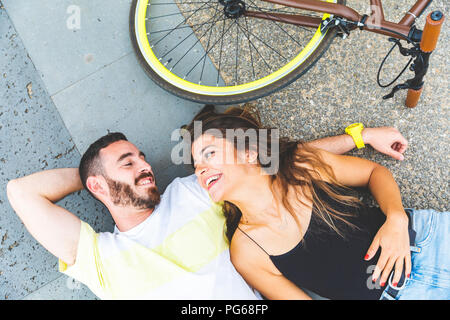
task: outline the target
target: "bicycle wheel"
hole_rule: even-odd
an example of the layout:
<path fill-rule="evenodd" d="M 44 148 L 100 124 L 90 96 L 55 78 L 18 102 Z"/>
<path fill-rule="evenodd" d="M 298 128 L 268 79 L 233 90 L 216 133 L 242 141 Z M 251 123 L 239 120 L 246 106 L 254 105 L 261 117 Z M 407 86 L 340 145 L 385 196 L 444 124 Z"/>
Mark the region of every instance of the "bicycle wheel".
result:
<path fill-rule="evenodd" d="M 290 84 L 311 68 L 326 50 L 337 32 L 332 29 L 323 34 L 319 30 L 271 20 L 252 17 L 243 14 L 245 10 L 267 14 L 276 13 L 309 15 L 325 19 L 330 15 L 303 11 L 298 9 L 254 0 L 233 0 L 234 8 L 226 5 L 231 0 L 133 0 L 130 12 L 130 33 L 133 45 L 140 63 L 153 81 L 166 90 L 182 98 L 201 103 L 224 104 L 242 103 L 268 95 Z M 344 4 L 346 0 L 325 0 L 329 2 Z"/>

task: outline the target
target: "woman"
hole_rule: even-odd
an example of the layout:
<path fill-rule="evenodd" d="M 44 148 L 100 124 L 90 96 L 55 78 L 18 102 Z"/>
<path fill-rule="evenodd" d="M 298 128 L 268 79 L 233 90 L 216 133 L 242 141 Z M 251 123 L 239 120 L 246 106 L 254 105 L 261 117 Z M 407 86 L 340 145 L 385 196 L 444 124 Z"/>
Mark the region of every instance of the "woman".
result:
<path fill-rule="evenodd" d="M 449 243 L 450 217 L 448 212 L 404 210 L 399 190 L 391 174 L 386 168 L 368 160 L 347 156 L 340 156 L 313 148 L 301 142 L 280 139 L 277 145 L 271 145 L 272 135 L 262 135 L 260 119 L 247 109 L 231 108 L 222 114 L 215 112 L 213 106 L 207 106 L 193 119 L 201 122 L 201 135 L 194 136 L 194 120 L 188 128 L 193 138 L 192 149 L 195 171 L 200 183 L 209 193 L 214 202 L 223 202 L 232 262 L 247 282 L 269 299 L 309 299 L 302 287 L 327 298 L 337 299 L 450 299 Z M 380 208 L 363 206 L 353 192 L 352 187 L 368 187 Z M 238 131 L 256 133 L 256 140 L 247 135 L 244 144 L 226 133 Z M 263 154 L 278 160 L 276 173 L 267 173 L 270 165 L 260 160 Z"/>

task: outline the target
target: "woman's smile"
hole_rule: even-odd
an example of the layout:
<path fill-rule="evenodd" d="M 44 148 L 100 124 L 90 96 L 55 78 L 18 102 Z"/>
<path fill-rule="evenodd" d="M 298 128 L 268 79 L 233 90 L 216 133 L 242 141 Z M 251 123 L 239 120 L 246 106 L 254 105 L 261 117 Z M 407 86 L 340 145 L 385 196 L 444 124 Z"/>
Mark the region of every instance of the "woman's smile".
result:
<path fill-rule="evenodd" d="M 215 174 L 217 175 L 213 175 L 206 179 L 205 183 L 204 183 L 208 191 L 222 178 L 222 174 Z"/>

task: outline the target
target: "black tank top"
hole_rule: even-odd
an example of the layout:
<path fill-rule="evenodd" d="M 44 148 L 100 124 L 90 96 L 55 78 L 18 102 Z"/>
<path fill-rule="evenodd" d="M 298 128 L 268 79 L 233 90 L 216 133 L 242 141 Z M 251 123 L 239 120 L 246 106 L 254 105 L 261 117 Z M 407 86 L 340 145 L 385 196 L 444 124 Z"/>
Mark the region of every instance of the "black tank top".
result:
<path fill-rule="evenodd" d="M 294 249 L 281 255 L 269 255 L 272 262 L 285 277 L 301 288 L 306 288 L 323 297 L 331 299 L 347 299 L 366 300 L 379 299 L 384 289 L 372 283 L 371 276 L 379 257 L 380 251 L 369 261 L 363 260 L 375 235 L 385 220 L 385 214 L 377 207 L 360 206 L 356 207 L 343 204 L 329 197 L 327 193 L 318 188 L 314 188 L 318 198 L 339 212 L 353 214 L 345 219 L 356 227 L 352 227 L 338 219 L 331 218 L 344 238 L 337 233 L 313 212 L 311 218 L 309 226 L 303 238 Z M 340 194 L 350 194 L 347 190 L 339 189 L 335 186 L 329 185 Z M 318 210 L 314 206 L 312 210 Z"/>

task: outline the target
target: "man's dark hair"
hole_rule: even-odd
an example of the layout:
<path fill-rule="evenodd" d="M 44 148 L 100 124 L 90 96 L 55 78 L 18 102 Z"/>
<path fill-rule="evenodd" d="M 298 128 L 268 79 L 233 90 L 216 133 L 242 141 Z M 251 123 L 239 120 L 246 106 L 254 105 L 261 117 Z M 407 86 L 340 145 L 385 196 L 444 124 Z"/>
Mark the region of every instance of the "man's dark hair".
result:
<path fill-rule="evenodd" d="M 100 157 L 100 150 L 104 148 L 117 141 L 122 141 L 120 140 L 128 141 L 124 134 L 117 132 L 113 132 L 115 133 L 110 133 L 100 138 L 89 146 L 87 150 L 83 155 L 80 161 L 79 169 L 79 173 L 81 181 L 84 187 L 91 195 L 95 197 L 89 190 L 86 186 L 87 177 L 102 174 L 104 174 L 103 168 Z"/>

